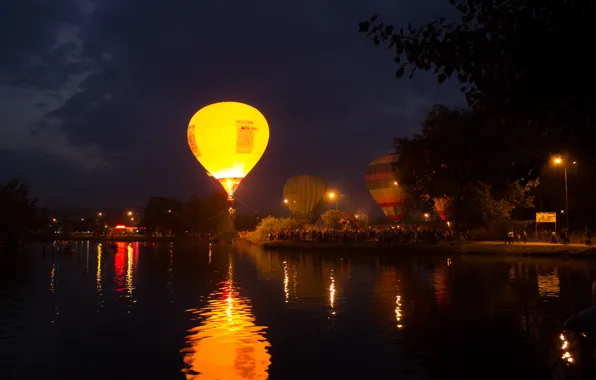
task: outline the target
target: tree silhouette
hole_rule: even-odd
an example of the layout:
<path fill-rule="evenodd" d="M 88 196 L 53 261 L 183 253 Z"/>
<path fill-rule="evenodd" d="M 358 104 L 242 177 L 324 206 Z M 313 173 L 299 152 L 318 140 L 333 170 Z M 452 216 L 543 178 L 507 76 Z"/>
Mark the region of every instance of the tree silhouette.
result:
<path fill-rule="evenodd" d="M 408 74 L 411 79 L 418 70 L 431 71 L 441 84 L 451 77 L 456 77 L 471 108 L 500 122 L 491 126 L 493 133 L 503 133 L 515 138 L 525 140 L 528 160 L 534 159 L 536 155 L 544 162 L 550 152 L 571 151 L 595 163 L 591 142 L 595 138 L 593 129 L 595 96 L 590 86 L 594 81 L 594 71 L 591 67 L 591 19 L 596 10 L 594 1 L 526 0 L 487 1 L 483 0 L 450 0 L 459 13 L 460 19 L 454 23 L 441 18 L 418 27 L 408 24 L 406 28 L 398 30 L 391 25 L 386 25 L 375 16 L 360 24 L 360 31 L 369 34 L 377 45 L 385 44 L 394 51 L 398 78 Z"/>
<path fill-rule="evenodd" d="M 11 246 L 18 244 L 19 240 L 25 238 L 36 225 L 36 200 L 30 200 L 29 187 L 20 180 L 16 179 L 0 186 L 0 238 L 6 245 Z"/>

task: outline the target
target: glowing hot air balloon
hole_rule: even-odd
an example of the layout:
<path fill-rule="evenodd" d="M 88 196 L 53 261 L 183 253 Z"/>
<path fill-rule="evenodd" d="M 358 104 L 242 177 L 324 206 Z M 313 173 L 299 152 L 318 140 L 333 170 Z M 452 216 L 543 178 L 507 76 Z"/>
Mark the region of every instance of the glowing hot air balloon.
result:
<path fill-rule="evenodd" d="M 188 142 L 191 150 L 197 159 L 207 171 L 209 175 L 218 180 L 227 192 L 231 212 L 232 210 L 234 194 L 240 183 L 258 162 L 265 151 L 269 140 L 269 126 L 264 116 L 255 108 L 245 104 L 236 102 L 221 102 L 206 106 L 194 114 L 190 121 L 187 132 Z"/>
<path fill-rule="evenodd" d="M 434 208 L 436 209 L 437 213 L 444 222 L 447 219 L 446 210 L 451 205 L 452 199 L 449 195 L 445 194 L 444 196 L 437 198 L 433 198 L 434 204 Z"/>
<path fill-rule="evenodd" d="M 395 154 L 387 154 L 374 159 L 368 166 L 365 177 L 368 189 L 378 205 L 389 219 L 394 222 L 402 221 L 410 211 L 412 204 L 410 195 L 399 185 L 400 178 L 396 165 L 399 157 Z"/>
<path fill-rule="evenodd" d="M 283 190 L 284 201 L 292 213 L 295 217 L 312 218 L 316 213 L 317 209 L 326 192 L 327 185 L 324 179 L 320 177 L 312 175 L 297 175 L 290 178 L 285 182 Z"/>

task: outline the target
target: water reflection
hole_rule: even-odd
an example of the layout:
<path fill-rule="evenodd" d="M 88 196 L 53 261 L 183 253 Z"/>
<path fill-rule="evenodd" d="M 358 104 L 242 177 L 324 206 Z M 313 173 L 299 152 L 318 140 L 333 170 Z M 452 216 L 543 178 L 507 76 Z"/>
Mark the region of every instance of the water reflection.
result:
<path fill-rule="evenodd" d="M 4 270 L 0 279 L 0 352 L 0 369 L 0 378 L 34 378 L 42 370 L 48 379 L 81 378 L 89 380 L 112 378 L 166 378 L 264 378 L 299 379 L 322 378 L 417 378 L 548 379 L 553 364 L 568 372 L 578 372 L 585 362 L 584 355 L 577 336 L 562 323 L 573 314 L 586 309 L 591 303 L 591 286 L 596 277 L 596 262 L 587 260 L 561 260 L 516 257 L 446 256 L 400 254 L 379 256 L 335 253 L 239 251 L 213 244 L 210 265 L 207 247 L 176 241 L 175 264 L 171 245 L 164 242 L 138 252 L 136 243 L 115 252 L 104 245 L 93 244 L 89 265 L 90 275 L 86 276 L 86 244 L 75 245 L 76 255 L 56 253 L 51 259 L 33 247 L 27 255 L 2 256 Z M 125 313 L 129 304 L 138 300 L 130 314 Z M 107 352 L 126 359 L 113 361 Z M 179 314 L 189 307 L 197 307 L 191 312 Z M 122 277 L 122 284 L 112 280 Z"/>
<path fill-rule="evenodd" d="M 96 282 L 96 286 L 98 298 L 98 304 L 97 302 L 98 310 L 97 308 L 98 313 L 103 306 L 103 300 L 102 296 L 103 292 L 102 277 L 102 256 L 103 246 L 100 242 L 97 247 L 97 259 Z"/>
<path fill-rule="evenodd" d="M 396 306 L 395 310 L 397 326 L 400 329 L 404 326 L 401 324 L 402 314 L 402 308 L 401 297 L 402 296 L 398 295 L 396 297 Z"/>
<path fill-rule="evenodd" d="M 537 280 L 539 296 L 545 298 L 554 298 L 559 297 L 560 289 L 560 281 L 559 281 L 557 268 L 554 268 L 552 273 L 548 274 L 537 274 Z"/>
<path fill-rule="evenodd" d="M 330 274 L 329 296 L 330 315 L 331 314 L 332 316 L 336 314 L 335 307 L 335 295 L 336 291 L 335 280 L 333 269 L 331 269 Z"/>
<path fill-rule="evenodd" d="M 126 288 L 125 284 L 126 284 L 126 248 L 127 246 L 125 242 L 116 242 L 116 251 L 114 255 L 114 289 L 117 293 L 121 293 L 125 292 Z"/>
<path fill-rule="evenodd" d="M 56 271 L 57 267 L 55 263 L 54 264 L 53 262 L 52 267 L 50 274 L 50 281 L 49 288 L 50 294 L 51 292 L 55 301 L 56 297 L 55 299 L 56 285 Z M 56 320 L 56 316 L 60 314 L 59 312 L 59 308 L 57 304 L 53 305 L 54 312 L 51 317 L 50 323 L 54 324 Z"/>
<path fill-rule="evenodd" d="M 88 274 L 89 274 L 89 261 L 90 247 L 90 243 L 88 240 L 86 243 L 86 258 L 85 273 Z"/>
<path fill-rule="evenodd" d="M 169 246 L 168 254 L 169 256 L 168 271 L 167 278 L 167 283 L 166 287 L 168 290 L 168 294 L 170 298 L 170 303 L 173 303 L 174 287 L 174 281 L 173 283 L 174 275 L 173 269 L 174 267 L 174 251 L 173 242 L 171 242 Z"/>
<path fill-rule="evenodd" d="M 561 359 L 570 364 L 574 363 L 574 358 L 570 351 L 571 351 L 570 343 L 565 335 L 566 334 L 560 334 L 561 354 Z"/>
<path fill-rule="evenodd" d="M 187 368 L 182 369 L 188 379 L 267 379 L 271 358 L 268 352 L 270 345 L 266 339 L 265 332 L 266 327 L 256 325 L 249 300 L 245 297 L 240 296 L 239 289 L 234 283 L 233 262 L 230 256 L 228 268 L 227 280 L 219 284 L 217 290 L 210 295 L 206 305 L 198 310 L 188 310 L 197 316 L 202 321 L 200 325 L 188 331 L 187 342 L 189 347 L 182 350 Z"/>
<path fill-rule="evenodd" d="M 287 303 L 289 300 L 289 279 L 288 266 L 287 261 L 283 261 L 284 273 L 284 288 L 285 302 Z"/>
<path fill-rule="evenodd" d="M 55 291 L 55 284 L 56 268 L 56 264 L 54 263 L 53 262 L 52 267 L 50 274 L 50 278 L 49 291 L 52 293 L 56 292 Z"/>
<path fill-rule="evenodd" d="M 127 259 L 126 282 L 126 297 L 129 302 L 129 314 L 130 312 L 130 307 L 137 302 L 133 297 L 133 292 L 135 289 L 134 278 L 136 271 L 138 260 L 138 255 L 140 247 L 138 242 L 133 243 L 129 243 L 127 247 Z"/>
<path fill-rule="evenodd" d="M 126 283 L 127 295 L 128 297 L 132 297 L 133 289 L 134 289 L 133 282 L 133 267 L 132 269 L 133 261 L 133 249 L 130 243 L 127 247 L 127 264 Z"/>

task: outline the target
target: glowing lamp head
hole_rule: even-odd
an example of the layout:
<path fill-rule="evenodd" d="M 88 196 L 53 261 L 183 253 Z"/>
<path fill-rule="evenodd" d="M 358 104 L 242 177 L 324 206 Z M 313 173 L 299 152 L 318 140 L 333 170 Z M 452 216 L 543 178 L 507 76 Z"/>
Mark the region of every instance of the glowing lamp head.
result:
<path fill-rule="evenodd" d="M 328 192 L 328 196 L 330 199 L 334 199 L 335 198 L 335 194 L 334 192 L 330 192 L 329 194 Z"/>
<path fill-rule="evenodd" d="M 288 204 L 289 200 L 288 202 L 288 199 L 284 199 L 283 202 L 286 204 Z"/>
<path fill-rule="evenodd" d="M 553 159 L 553 163 L 556 165 L 558 165 L 562 164 L 563 160 L 560 156 L 558 156 Z"/>
<path fill-rule="evenodd" d="M 269 137 L 269 126 L 264 116 L 255 108 L 246 104 L 235 102 L 222 102 L 209 105 L 196 112 L 189 122 L 187 133 L 188 144 L 193 154 L 211 176 L 218 180 L 228 194 L 229 199 L 233 199 L 233 195 L 243 178 L 250 172 L 260 159 L 267 148 Z"/>

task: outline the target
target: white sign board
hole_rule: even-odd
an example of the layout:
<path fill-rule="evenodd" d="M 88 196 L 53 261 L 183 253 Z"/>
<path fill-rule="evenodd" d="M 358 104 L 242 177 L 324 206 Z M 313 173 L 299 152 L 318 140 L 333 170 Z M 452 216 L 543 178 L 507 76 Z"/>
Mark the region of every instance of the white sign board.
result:
<path fill-rule="evenodd" d="M 537 212 L 536 215 L 536 222 L 539 223 L 556 223 L 556 212 Z"/>

